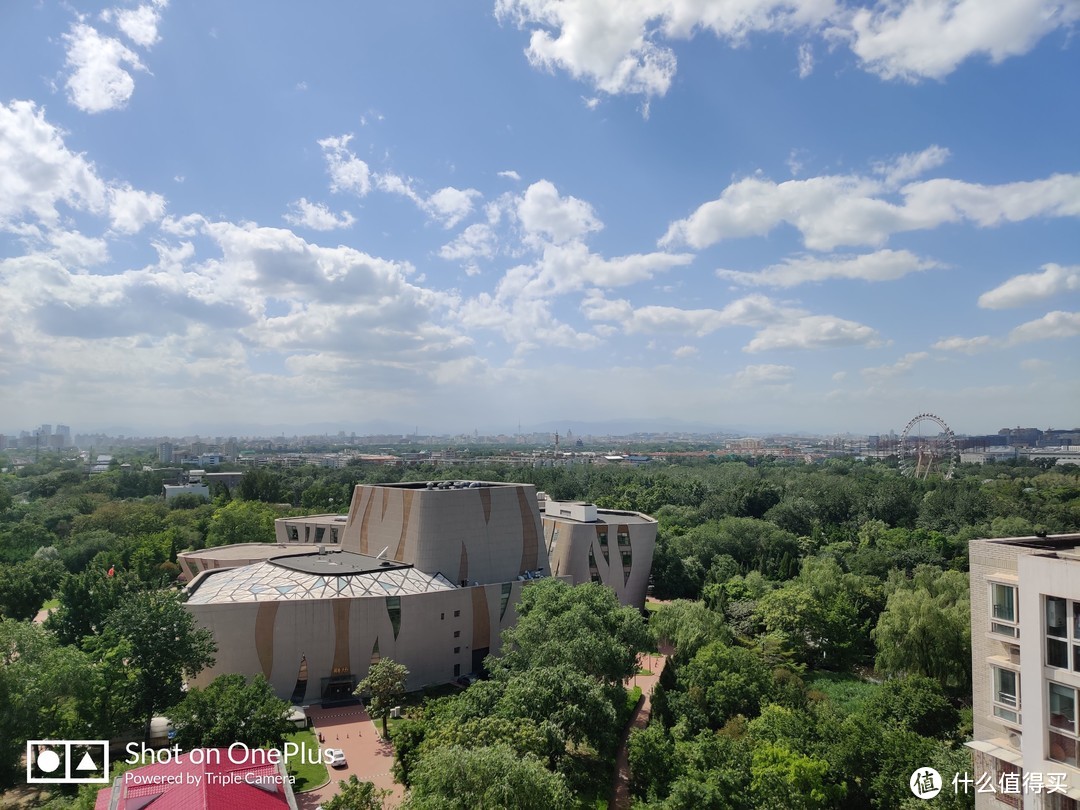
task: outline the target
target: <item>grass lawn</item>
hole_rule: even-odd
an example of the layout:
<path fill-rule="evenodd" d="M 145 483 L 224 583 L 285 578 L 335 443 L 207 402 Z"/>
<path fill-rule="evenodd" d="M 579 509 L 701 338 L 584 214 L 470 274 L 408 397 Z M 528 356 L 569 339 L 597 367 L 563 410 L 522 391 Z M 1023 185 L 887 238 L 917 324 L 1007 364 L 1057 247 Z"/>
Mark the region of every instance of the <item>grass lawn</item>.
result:
<path fill-rule="evenodd" d="M 320 787 L 328 781 L 329 775 L 325 765 L 301 763 L 301 756 L 291 757 L 287 765 L 288 773 L 295 778 L 294 791 L 300 792 Z M 316 759 L 318 755 L 319 747 L 313 731 L 309 729 L 305 729 L 286 735 L 285 740 L 299 744 L 305 748 L 308 753 L 305 758 L 309 761 Z"/>
<path fill-rule="evenodd" d="M 55 610 L 60 606 L 60 602 L 58 598 L 46 600 L 42 606 L 42 609 L 47 610 Z"/>
<path fill-rule="evenodd" d="M 853 675 L 836 673 L 820 672 L 807 679 L 806 684 L 808 690 L 815 690 L 825 693 L 833 703 L 840 707 L 846 713 L 850 713 L 859 709 L 863 703 L 880 688 L 877 684 L 865 681 Z"/>

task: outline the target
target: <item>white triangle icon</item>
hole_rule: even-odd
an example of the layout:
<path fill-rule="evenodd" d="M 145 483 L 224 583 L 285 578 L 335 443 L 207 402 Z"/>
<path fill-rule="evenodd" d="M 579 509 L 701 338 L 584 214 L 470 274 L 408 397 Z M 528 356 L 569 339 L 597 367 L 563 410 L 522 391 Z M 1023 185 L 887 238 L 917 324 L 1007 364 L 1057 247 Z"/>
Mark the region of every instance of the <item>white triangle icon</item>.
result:
<path fill-rule="evenodd" d="M 98 768 L 88 752 L 83 755 L 83 756 L 76 767 L 77 770 L 88 771 L 96 771 Z"/>

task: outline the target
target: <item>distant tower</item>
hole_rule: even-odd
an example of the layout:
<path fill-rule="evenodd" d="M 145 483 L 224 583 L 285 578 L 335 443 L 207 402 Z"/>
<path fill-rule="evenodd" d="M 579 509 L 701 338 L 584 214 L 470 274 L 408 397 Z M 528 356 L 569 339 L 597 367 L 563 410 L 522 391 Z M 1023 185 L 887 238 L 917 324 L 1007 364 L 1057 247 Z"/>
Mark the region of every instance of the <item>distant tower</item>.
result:
<path fill-rule="evenodd" d="M 173 445 L 168 442 L 160 443 L 158 450 L 159 462 L 162 463 L 169 464 L 173 462 Z"/>

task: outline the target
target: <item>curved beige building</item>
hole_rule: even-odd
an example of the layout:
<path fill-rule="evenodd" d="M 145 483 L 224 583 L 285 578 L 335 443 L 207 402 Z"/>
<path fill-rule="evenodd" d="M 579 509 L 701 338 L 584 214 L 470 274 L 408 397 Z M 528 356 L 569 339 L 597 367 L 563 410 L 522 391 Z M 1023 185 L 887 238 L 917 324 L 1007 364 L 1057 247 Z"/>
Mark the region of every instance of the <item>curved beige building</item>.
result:
<path fill-rule="evenodd" d="M 279 696 L 301 703 L 346 699 L 374 661 L 385 656 L 408 666 L 410 690 L 480 670 L 486 654 L 498 651 L 501 632 L 516 621 L 515 607 L 523 587 L 535 578 L 554 575 L 575 583 L 597 581 L 611 585 L 625 604 L 643 605 L 657 523 L 643 515 L 602 510 L 563 516 L 561 504 L 543 519 L 533 485 L 483 482 L 434 482 L 356 487 L 349 515 L 288 518 L 277 521 L 277 543 L 246 554 L 240 546 L 201 550 L 191 556 L 201 570 L 188 587 L 188 607 L 201 625 L 213 631 L 218 644 L 217 663 L 193 681 L 200 686 L 222 673 L 264 674 Z"/>

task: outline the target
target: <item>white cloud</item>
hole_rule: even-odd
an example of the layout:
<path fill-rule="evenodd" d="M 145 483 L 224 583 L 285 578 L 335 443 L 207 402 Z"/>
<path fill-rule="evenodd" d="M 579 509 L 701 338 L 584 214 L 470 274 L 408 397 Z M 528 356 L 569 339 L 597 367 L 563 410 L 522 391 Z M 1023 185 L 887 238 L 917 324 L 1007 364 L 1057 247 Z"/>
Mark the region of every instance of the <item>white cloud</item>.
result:
<path fill-rule="evenodd" d="M 1008 339 L 1009 344 L 1016 344 L 1040 340 L 1069 338 L 1080 335 L 1080 312 L 1053 311 L 1038 319 L 1030 321 L 1014 328 L 1009 334 Z"/>
<path fill-rule="evenodd" d="M 103 36 L 94 28 L 84 23 L 72 24 L 70 32 L 63 35 L 66 46 L 66 65 L 71 71 L 66 83 L 69 100 L 77 107 L 85 112 L 95 113 L 124 107 L 134 92 L 135 82 L 129 70 L 142 71 L 147 70 L 136 54 L 116 38 Z"/>
<path fill-rule="evenodd" d="M 881 381 L 904 375 L 911 371 L 915 365 L 929 357 L 928 352 L 916 352 L 906 354 L 894 363 L 877 367 L 863 368 L 861 372 L 863 376 L 872 381 Z"/>
<path fill-rule="evenodd" d="M 150 48 L 159 41 L 158 26 L 160 22 L 161 12 L 167 5 L 167 0 L 159 0 L 154 3 L 139 6 L 133 9 L 123 9 L 115 10 L 115 21 L 118 28 L 130 39 L 138 45 L 144 48 Z M 108 19 L 114 16 L 107 12 L 103 17 Z"/>
<path fill-rule="evenodd" d="M 698 350 L 696 347 L 689 345 L 685 345 L 677 348 L 673 351 L 673 356 L 678 359 L 684 359 L 692 357 L 698 354 Z"/>
<path fill-rule="evenodd" d="M 107 244 L 104 239 L 86 236 L 77 231 L 53 231 L 48 234 L 48 241 L 52 247 L 49 254 L 66 267 L 88 267 L 104 263 L 109 257 Z"/>
<path fill-rule="evenodd" d="M 946 223 L 968 222 L 984 228 L 1038 217 L 1080 216 L 1080 174 L 1059 174 L 1040 180 L 993 185 L 983 185 L 942 178 L 907 184 L 898 191 L 904 202 L 897 204 L 885 198 L 890 192 L 889 183 L 936 165 L 940 151 L 935 146 L 917 155 L 906 155 L 888 165 L 875 168 L 885 179 L 856 175 L 828 175 L 778 183 L 758 177 L 744 178 L 729 185 L 716 200 L 704 203 L 689 217 L 672 223 L 660 241 L 661 246 L 686 245 L 701 249 L 725 239 L 765 235 L 783 222 L 800 230 L 806 247 L 816 250 L 831 250 L 840 245 L 881 245 L 894 233 L 933 228 Z"/>
<path fill-rule="evenodd" d="M 874 253 L 851 256 L 833 256 L 826 258 L 803 256 L 786 259 L 783 263 L 767 267 L 757 272 L 722 270 L 715 271 L 718 277 L 746 286 L 792 287 L 805 283 L 819 282 L 831 279 L 854 279 L 872 282 L 895 280 L 913 272 L 917 272 L 942 267 L 938 262 L 921 258 L 905 250 L 897 251 L 886 249 Z"/>
<path fill-rule="evenodd" d="M 867 69 L 887 79 L 917 80 L 930 78 L 940 79 L 954 71 L 960 63 L 976 55 L 984 55 L 997 64 L 1008 57 L 1026 53 L 1045 35 L 1059 28 L 1066 28 L 1080 18 L 1080 6 L 1069 0 L 1012 0 L 1000 3 L 981 0 L 908 0 L 879 4 L 874 8 L 859 8 L 852 13 L 844 36 L 850 36 L 852 49 Z"/>
<path fill-rule="evenodd" d="M 993 339 L 988 336 L 980 336 L 968 338 L 954 336 L 937 341 L 932 345 L 933 349 L 941 351 L 953 351 L 968 354 L 974 354 L 982 351 L 994 345 Z"/>
<path fill-rule="evenodd" d="M 166 203 L 164 197 L 158 194 L 141 191 L 133 188 L 127 184 L 113 186 L 109 191 L 110 202 L 109 207 L 112 229 L 120 233 L 129 234 L 136 233 L 149 223 L 161 220 L 165 213 Z"/>
<path fill-rule="evenodd" d="M 802 43 L 798 49 L 798 74 L 800 78 L 806 78 L 812 74 L 814 65 L 813 47 L 808 43 Z"/>
<path fill-rule="evenodd" d="M 600 321 L 612 321 L 621 322 L 630 318 L 633 314 L 633 308 L 630 302 L 624 299 L 612 300 L 606 299 L 601 291 L 595 289 L 588 291 L 581 305 L 582 311 L 589 320 Z"/>
<path fill-rule="evenodd" d="M 549 70 L 559 68 L 609 94 L 633 93 L 660 97 L 668 91 L 677 68 L 674 51 L 660 40 L 688 39 L 703 29 L 734 44 L 756 31 L 793 31 L 817 26 L 835 10 L 832 0 L 743 0 L 737 3 L 723 3 L 707 0 L 496 0 L 496 16 L 530 30 L 530 39 L 526 54 L 532 65 Z"/>
<path fill-rule="evenodd" d="M 813 70 L 810 37 L 821 36 L 831 49 L 838 42 L 848 43 L 864 68 L 886 79 L 916 80 L 945 77 L 967 59 L 983 54 L 996 63 L 1014 55 L 1026 53 L 1047 33 L 1071 26 L 1080 16 L 1080 7 L 1072 0 L 1019 0 L 989 4 L 982 0 L 891 0 L 868 7 L 840 0 L 740 0 L 733 2 L 703 0 L 495 0 L 496 16 L 530 32 L 526 55 L 532 66 L 550 71 L 561 69 L 603 93 L 663 96 L 670 88 L 678 66 L 673 44 L 705 30 L 736 47 L 754 32 L 779 32 L 802 35 L 798 53 L 800 77 Z"/>
<path fill-rule="evenodd" d="M 944 164 L 948 160 L 950 153 L 948 149 L 936 145 L 932 145 L 926 149 L 916 153 L 906 153 L 899 156 L 890 161 L 879 163 L 874 166 L 875 173 L 883 176 L 886 186 L 890 188 L 897 188 L 903 183 L 914 178 L 921 176 L 927 172 Z"/>
<path fill-rule="evenodd" d="M 832 380 L 838 382 L 843 381 L 847 376 L 847 371 L 837 371 L 832 376 Z"/>
<path fill-rule="evenodd" d="M 340 136 L 323 138 L 317 142 L 322 149 L 331 181 L 330 188 L 331 192 L 348 192 L 361 196 L 367 195 L 371 187 L 371 174 L 367 163 L 359 159 L 347 147 L 352 138 L 352 133 Z"/>
<path fill-rule="evenodd" d="M 516 215 L 529 236 L 540 236 L 558 244 L 579 238 L 590 232 L 599 231 L 603 226 L 588 203 L 571 196 L 561 197 L 551 181 L 541 180 L 530 185 L 517 204 Z"/>
<path fill-rule="evenodd" d="M 334 213 L 323 203 L 313 203 L 302 197 L 297 201 L 291 204 L 290 209 L 283 217 L 286 222 L 294 226 L 305 227 L 319 231 L 326 231 L 351 227 L 355 222 L 355 217 L 348 211 L 342 211 L 340 215 Z"/>
<path fill-rule="evenodd" d="M 482 197 L 481 193 L 474 189 L 459 189 L 452 187 L 445 187 L 431 194 L 423 204 L 423 209 L 446 228 L 452 228 L 473 211 L 474 201 Z"/>
<path fill-rule="evenodd" d="M 511 170 L 504 170 L 497 173 L 498 176 L 515 181 L 521 181 L 521 176 L 517 171 Z"/>
<path fill-rule="evenodd" d="M 983 308 L 1000 309 L 1021 306 L 1050 297 L 1080 291 L 1080 266 L 1075 265 L 1066 267 L 1051 263 L 1043 265 L 1042 272 L 1014 276 L 995 288 L 981 295 L 978 300 L 978 305 Z"/>
<path fill-rule="evenodd" d="M 833 316 L 807 315 L 794 321 L 770 325 L 760 330 L 743 350 L 751 353 L 781 349 L 807 350 L 851 346 L 874 346 L 880 344 L 878 333 L 868 326 Z"/>
<path fill-rule="evenodd" d="M 747 366 L 734 374 L 736 382 L 744 386 L 767 385 L 777 385 L 786 383 L 794 376 L 795 368 L 789 365 L 765 364 Z"/>
<path fill-rule="evenodd" d="M 477 258 L 489 258 L 493 256 L 496 248 L 496 238 L 495 233 L 489 225 L 478 223 L 469 226 L 451 242 L 442 246 L 439 252 L 440 257 L 453 261 L 471 260 Z"/>
<path fill-rule="evenodd" d="M 73 153 L 66 147 L 61 131 L 47 121 L 42 110 L 29 101 L 12 101 L 9 106 L 0 102 L 0 228 L 10 229 L 24 217 L 31 216 L 51 226 L 59 221 L 61 204 L 71 209 L 102 213 L 107 209 L 107 185 L 98 176 L 94 166 L 82 155 Z"/>

